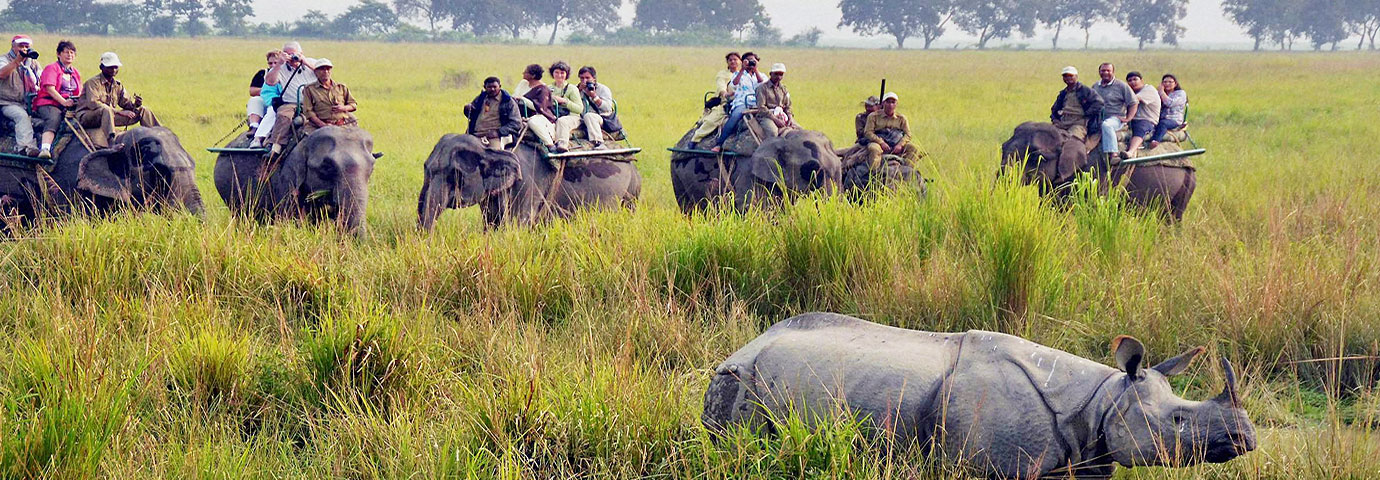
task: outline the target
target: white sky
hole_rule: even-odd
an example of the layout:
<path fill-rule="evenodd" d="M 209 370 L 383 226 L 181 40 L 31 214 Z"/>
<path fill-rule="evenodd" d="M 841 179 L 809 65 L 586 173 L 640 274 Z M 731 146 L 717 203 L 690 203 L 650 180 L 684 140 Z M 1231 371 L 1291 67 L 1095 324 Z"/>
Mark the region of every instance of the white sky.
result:
<path fill-rule="evenodd" d="M 837 27 L 841 15 L 837 0 L 760 0 L 775 24 L 788 37 L 816 25 L 824 31 L 822 44 L 834 46 L 884 46 L 894 42 L 888 37 L 863 37 Z M 1191 0 L 1183 24 L 1187 30 L 1180 43 L 1187 48 L 1211 48 L 1251 46 L 1241 29 L 1226 19 L 1220 8 L 1220 0 Z M 254 0 L 255 21 L 289 21 L 297 19 L 306 11 L 316 9 L 333 15 L 344 11 L 358 0 Z M 1104 46 L 1134 46 L 1133 40 L 1116 25 L 1100 25 L 1092 30 L 1092 43 Z M 951 48 L 956 44 L 967 46 L 973 42 L 971 37 L 951 27 L 944 36 L 935 42 L 935 48 Z M 1029 44 L 1033 47 L 1047 48 L 1050 33 L 1038 30 L 1033 39 L 1008 39 L 997 43 Z M 1082 32 L 1065 30 L 1060 43 L 1071 47 L 1081 46 Z M 622 12 L 625 23 L 631 21 L 633 14 L 633 0 L 624 0 Z M 919 47 L 919 40 L 909 40 L 906 45 Z"/>

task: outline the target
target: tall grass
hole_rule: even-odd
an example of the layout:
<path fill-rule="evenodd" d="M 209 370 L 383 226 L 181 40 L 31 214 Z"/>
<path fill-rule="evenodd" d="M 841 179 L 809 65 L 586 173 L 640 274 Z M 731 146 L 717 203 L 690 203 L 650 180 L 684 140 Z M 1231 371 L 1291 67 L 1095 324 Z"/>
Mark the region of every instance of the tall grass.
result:
<path fill-rule="evenodd" d="M 1380 286 L 1380 178 L 1365 155 L 1380 146 L 1380 129 L 1369 119 L 1377 57 L 1356 55 L 872 52 L 785 50 L 764 55 L 788 63 L 800 121 L 843 142 L 851 134 L 851 113 L 874 86 L 837 79 L 874 71 L 889 77 L 931 158 L 921 170 L 934 180 L 927 196 L 904 190 L 857 203 L 812 196 L 772 214 L 717 211 L 685 218 L 673 206 L 665 151 L 691 124 L 720 53 L 703 50 L 428 46 L 425 51 L 362 43 L 308 44 L 308 53 L 330 57 L 361 103 L 361 119 L 385 153 L 372 181 L 369 235 L 355 239 L 316 225 L 259 225 L 235 220 L 213 205 L 206 217 L 127 215 L 104 221 L 77 219 L 0 246 L 0 333 L 13 340 L 0 345 L 0 471 L 5 478 L 244 478 L 641 478 L 959 478 L 961 472 L 925 461 L 916 451 L 879 445 L 847 418 L 812 426 L 788 417 L 776 438 L 738 432 L 713 442 L 699 425 L 701 399 L 713 366 L 768 326 L 794 313 L 829 309 L 911 329 L 1004 331 L 1106 362 L 1114 335 L 1136 334 L 1158 360 L 1199 344 L 1239 365 L 1247 407 L 1262 429 L 1261 450 L 1225 465 L 1127 471 L 1121 478 L 1367 478 L 1380 469 L 1376 444 Z M 592 212 L 544 226 L 483 232 L 474 211 L 447 213 L 430 236 L 413 231 L 421 162 L 441 133 L 460 130 L 459 103 L 478 90 L 446 87 L 554 58 L 599 66 L 642 153 L 643 197 L 636 212 Z M 1044 75 L 1053 65 L 1098 63 L 1106 58 L 1150 72 L 1173 70 L 1192 90 L 1194 135 L 1211 153 L 1199 159 L 1199 188 L 1183 224 L 1171 226 L 1128 208 L 1122 199 L 1084 195 L 1054 206 L 1028 189 L 994 178 L 997 147 L 1018 121 L 1043 117 L 1058 85 Z M 207 147 L 237 120 L 244 82 L 264 46 L 253 41 L 78 39 L 85 67 L 93 53 L 113 48 L 126 59 L 125 84 L 141 93 L 190 148 Z M 1190 399 L 1209 396 L 1222 375 L 1205 361 L 1175 385 Z M 214 199 L 210 155 L 196 151 L 202 195 Z M 215 64 L 192 60 L 208 48 L 248 53 Z M 1354 86 L 1305 99 L 1295 93 L 1333 85 Z M 1268 68 L 1281 73 L 1267 82 L 1237 75 Z M 616 62 L 631 57 L 659 68 L 634 68 Z"/>

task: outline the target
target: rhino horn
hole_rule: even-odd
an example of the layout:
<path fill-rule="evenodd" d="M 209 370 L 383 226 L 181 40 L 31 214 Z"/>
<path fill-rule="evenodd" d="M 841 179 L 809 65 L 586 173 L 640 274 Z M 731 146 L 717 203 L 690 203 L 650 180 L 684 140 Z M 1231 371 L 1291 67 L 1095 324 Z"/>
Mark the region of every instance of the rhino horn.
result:
<path fill-rule="evenodd" d="M 1240 407 L 1241 403 L 1237 387 L 1237 379 L 1231 364 L 1224 356 L 1221 360 L 1221 364 L 1223 368 L 1225 377 L 1225 383 L 1224 390 L 1214 399 L 1218 402 L 1231 407 Z"/>

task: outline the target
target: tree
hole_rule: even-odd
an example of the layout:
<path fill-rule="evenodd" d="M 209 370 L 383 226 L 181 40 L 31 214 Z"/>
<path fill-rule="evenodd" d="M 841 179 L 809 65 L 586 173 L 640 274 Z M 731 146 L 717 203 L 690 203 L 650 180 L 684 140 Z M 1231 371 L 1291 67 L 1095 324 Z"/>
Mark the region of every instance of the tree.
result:
<path fill-rule="evenodd" d="M 293 23 L 291 30 L 291 36 L 308 37 L 325 37 L 330 33 L 331 27 L 331 22 L 328 15 L 318 10 L 309 10 L 303 16 Z"/>
<path fill-rule="evenodd" d="M 1233 22 L 1242 27 L 1254 41 L 1253 50 L 1259 50 L 1263 40 L 1271 38 L 1280 21 L 1280 13 L 1281 0 L 1223 0 L 1222 7 L 1224 12 Z"/>
<path fill-rule="evenodd" d="M 242 36 L 248 33 L 246 18 L 254 14 L 251 0 L 212 0 L 210 6 L 211 16 L 217 29 L 224 35 Z"/>
<path fill-rule="evenodd" d="M 1014 33 L 1019 33 L 1025 36 L 1033 35 L 1037 22 L 1037 3 L 1027 0 L 957 0 L 955 16 L 955 23 L 966 32 L 978 36 L 978 49 L 985 49 L 988 42 L 995 38 L 1008 38 Z"/>
<path fill-rule="evenodd" d="M 1338 42 L 1348 37 L 1343 0 L 1302 0 L 1301 11 L 1309 13 L 1295 18 L 1299 21 L 1299 32 L 1310 40 L 1313 45 L 1315 51 L 1320 50 L 1326 45 L 1331 44 L 1331 49 L 1336 51 Z"/>
<path fill-rule="evenodd" d="M 621 6 L 623 0 L 549 0 L 539 3 L 541 7 L 536 13 L 542 22 L 549 21 L 551 28 L 551 34 L 548 40 L 548 45 L 554 44 L 560 28 L 564 25 L 574 28 L 581 28 L 599 31 L 605 30 L 610 26 L 616 26 L 619 21 L 618 10 Z"/>
<path fill-rule="evenodd" d="M 398 18 L 395 12 L 387 5 L 377 0 L 364 0 L 360 3 L 352 6 L 332 22 L 334 33 L 338 36 L 348 37 L 361 36 L 379 36 L 387 34 L 395 30 L 398 23 Z"/>
<path fill-rule="evenodd" d="M 839 27 L 852 27 L 856 33 L 867 35 L 888 34 L 896 40 L 897 48 L 903 49 L 906 38 L 919 36 L 923 41 L 923 49 L 929 49 L 932 43 L 944 33 L 945 27 L 954 16 L 954 7 L 953 0 L 842 0 L 839 5 L 843 15 Z"/>
<path fill-rule="evenodd" d="M 437 24 L 449 18 L 455 10 L 455 0 L 393 0 L 393 7 L 399 17 L 421 19 L 427 22 L 428 28 L 433 38 L 438 34 Z"/>
<path fill-rule="evenodd" d="M 499 33 L 510 33 L 514 39 L 519 38 L 523 31 L 533 29 L 539 25 L 536 13 L 540 0 L 462 0 L 455 3 L 450 12 L 453 28 L 457 30 L 467 26 L 477 36 L 493 35 Z"/>
<path fill-rule="evenodd" d="M 1075 0 L 1043 0 L 1038 9 L 1037 18 L 1041 24 L 1053 30 L 1052 49 L 1057 50 L 1060 36 L 1064 27 L 1077 21 Z"/>
<path fill-rule="evenodd" d="M 1356 49 L 1360 51 L 1369 39 L 1369 49 L 1375 50 L 1375 38 L 1380 29 L 1380 0 L 1344 0 L 1344 10 L 1346 14 L 1346 21 L 1349 32 L 1360 37 Z"/>
<path fill-rule="evenodd" d="M 638 0 L 635 12 L 634 25 L 639 28 L 655 32 L 674 32 L 692 30 L 707 30 L 742 33 L 750 25 L 758 27 L 764 24 L 761 19 L 766 17 L 765 11 L 758 0 Z"/>
<path fill-rule="evenodd" d="M 1147 1 L 1128 1 L 1120 2 L 1118 7 L 1119 21 L 1127 30 L 1130 35 L 1138 41 L 1138 49 L 1143 49 L 1146 43 L 1158 40 L 1164 43 L 1177 46 L 1179 37 L 1186 30 L 1178 23 L 1186 14 L 1187 0 L 1149 0 Z"/>
<path fill-rule="evenodd" d="M 1071 24 L 1082 30 L 1084 34 L 1084 42 L 1083 49 L 1087 50 L 1089 46 L 1091 28 L 1100 22 L 1110 18 L 1106 10 L 1107 4 L 1104 0 L 1069 0 L 1073 13 L 1070 20 Z"/>
<path fill-rule="evenodd" d="M 817 27 L 813 27 L 795 35 L 785 41 L 785 45 L 799 47 L 816 47 L 821 39 L 823 33 L 821 29 Z"/>
<path fill-rule="evenodd" d="M 4 11 L 0 13 L 7 20 L 28 22 L 42 26 L 47 32 L 66 31 L 76 30 L 86 19 L 94 4 L 94 0 L 43 0 L 41 1 L 11 1 Z"/>

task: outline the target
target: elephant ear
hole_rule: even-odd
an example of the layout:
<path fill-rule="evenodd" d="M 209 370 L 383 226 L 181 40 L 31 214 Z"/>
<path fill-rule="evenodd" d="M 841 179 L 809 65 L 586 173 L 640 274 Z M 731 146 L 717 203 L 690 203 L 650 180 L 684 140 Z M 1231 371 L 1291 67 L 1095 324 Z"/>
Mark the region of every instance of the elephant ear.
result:
<path fill-rule="evenodd" d="M 481 168 L 481 173 L 485 194 L 489 196 L 496 195 L 513 187 L 522 175 L 517 162 L 512 158 L 512 154 L 504 152 L 486 152 L 488 157 Z"/>
<path fill-rule="evenodd" d="M 1085 166 L 1088 160 L 1088 154 L 1084 149 L 1083 142 L 1070 136 L 1065 138 L 1060 148 L 1059 158 L 1056 171 L 1058 176 L 1057 182 L 1064 182 L 1071 181 L 1076 174 Z"/>
<path fill-rule="evenodd" d="M 775 184 L 782 181 L 782 167 L 779 162 L 780 146 L 780 142 L 775 142 L 775 144 L 758 149 L 754 154 L 752 165 L 751 173 L 759 182 L 767 184 Z"/>
<path fill-rule="evenodd" d="M 295 200 L 300 194 L 299 190 L 305 181 L 307 170 L 307 148 L 301 148 L 304 146 L 299 144 L 299 148 L 295 148 L 287 157 L 279 160 L 280 164 L 271 177 L 269 184 L 273 200 L 280 203 L 290 199 Z"/>
<path fill-rule="evenodd" d="M 103 149 L 92 152 L 83 157 L 80 162 L 78 172 L 78 189 L 92 194 L 125 202 L 131 201 L 131 188 L 128 177 L 128 159 L 124 152 L 123 145 L 116 145 L 111 148 Z M 124 172 L 123 175 L 116 172 Z"/>

